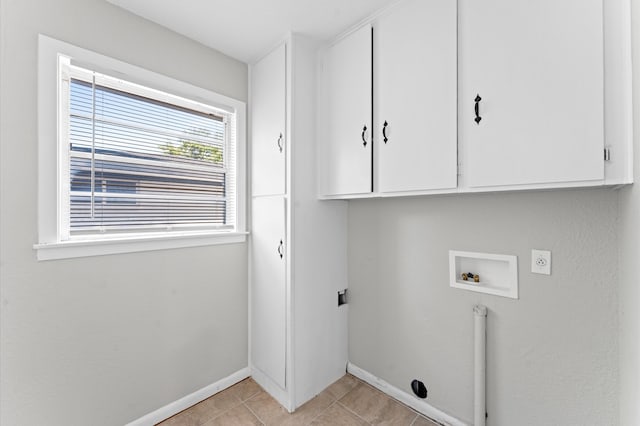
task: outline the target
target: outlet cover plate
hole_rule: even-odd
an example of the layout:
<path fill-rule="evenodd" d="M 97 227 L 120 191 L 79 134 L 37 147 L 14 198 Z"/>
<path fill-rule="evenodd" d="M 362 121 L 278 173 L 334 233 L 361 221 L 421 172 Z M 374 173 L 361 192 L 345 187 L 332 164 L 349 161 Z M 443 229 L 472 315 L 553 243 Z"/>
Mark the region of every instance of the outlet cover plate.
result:
<path fill-rule="evenodd" d="M 542 250 L 532 249 L 531 256 L 531 272 L 533 273 L 549 275 L 551 274 L 551 251 L 546 250 Z"/>

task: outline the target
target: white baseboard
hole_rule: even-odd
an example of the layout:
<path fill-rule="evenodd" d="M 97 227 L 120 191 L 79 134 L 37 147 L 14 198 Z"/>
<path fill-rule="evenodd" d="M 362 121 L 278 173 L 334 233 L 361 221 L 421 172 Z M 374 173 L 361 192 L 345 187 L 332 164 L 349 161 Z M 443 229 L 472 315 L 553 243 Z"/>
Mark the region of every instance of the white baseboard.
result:
<path fill-rule="evenodd" d="M 373 386 L 386 394 L 408 406 L 430 418 L 442 424 L 449 426 L 471 426 L 458 419 L 432 406 L 423 400 L 417 398 L 397 388 L 381 379 L 349 362 L 347 365 L 347 371 L 354 376 Z"/>
<path fill-rule="evenodd" d="M 252 374 L 248 366 L 218 381 L 164 406 L 140 418 L 129 423 L 124 426 L 147 426 L 154 425 L 186 409 L 235 384 L 243 380 Z"/>

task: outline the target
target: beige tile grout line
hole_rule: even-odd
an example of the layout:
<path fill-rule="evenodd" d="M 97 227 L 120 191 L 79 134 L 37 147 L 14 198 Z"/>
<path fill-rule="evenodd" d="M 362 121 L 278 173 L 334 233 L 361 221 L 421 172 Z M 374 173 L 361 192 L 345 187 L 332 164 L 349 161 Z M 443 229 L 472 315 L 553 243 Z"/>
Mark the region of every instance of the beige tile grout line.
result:
<path fill-rule="evenodd" d="M 311 425 L 314 421 L 327 411 L 332 406 L 338 401 L 335 400 L 324 409 L 322 410 L 314 417 L 307 423 L 307 425 Z"/>
<path fill-rule="evenodd" d="M 243 400 L 238 397 L 239 403 L 226 410 L 219 414 L 199 424 L 198 426 L 203 426 L 207 423 L 212 421 L 233 410 L 241 405 L 245 407 L 262 425 L 266 424 L 247 406 L 245 402 L 251 399 L 257 395 L 261 391 L 258 391 Z M 190 410 L 192 408 L 196 405 L 190 407 L 184 411 Z M 223 389 L 220 393 L 225 391 Z M 213 395 L 211 398 L 216 397 Z M 202 402 L 205 400 L 201 401 Z"/>
<path fill-rule="evenodd" d="M 333 402 L 323 410 L 314 417 L 308 424 L 310 425 L 311 424 L 318 418 L 323 414 L 328 411 L 331 407 L 337 404 L 344 408 L 348 411 L 353 413 L 355 416 L 369 425 L 370 423 L 355 413 L 350 410 L 338 401 L 345 396 L 354 389 L 358 385 L 356 385 L 348 391 L 338 398 L 332 396 Z M 353 376 L 356 380 L 360 382 L 360 380 L 354 376 Z"/>
<path fill-rule="evenodd" d="M 250 395 L 243 400 L 241 400 L 241 405 L 242 405 L 261 423 L 259 424 L 265 425 L 265 422 L 245 403 L 250 400 L 260 393 L 260 392 L 262 388 L 258 385 L 259 386 L 259 390 L 257 390 L 254 394 Z"/>
<path fill-rule="evenodd" d="M 246 404 L 246 401 L 248 401 L 256 395 L 252 395 L 254 396 L 248 398 L 244 401 L 242 403 L 249 412 L 263 425 L 267 424 Z"/>
<path fill-rule="evenodd" d="M 358 418 L 363 421 L 368 425 L 372 424 L 371 423 L 367 421 L 359 415 L 349 408 L 340 402 L 340 399 L 344 398 L 344 397 L 355 389 L 358 385 L 356 385 L 342 396 L 342 397 L 336 400 L 336 404 L 337 403 L 343 408 L 354 415 Z M 371 387 L 375 389 L 367 383 L 354 376 L 353 375 L 360 384 L 363 384 Z"/>
<path fill-rule="evenodd" d="M 355 412 L 348 407 L 338 401 L 335 402 L 337 403 L 343 408 L 354 415 L 358 418 L 363 421 L 368 425 L 372 424 L 371 423 L 367 421 Z"/>
<path fill-rule="evenodd" d="M 198 424 L 198 426 L 203 426 L 212 421 L 218 418 L 232 410 L 243 404 L 241 400 L 238 404 L 231 407 L 223 411 L 217 415 L 206 420 Z M 193 408 L 195 405 L 189 408 L 189 409 Z M 216 397 L 215 396 L 215 395 L 211 397 L 210 398 Z M 206 400 L 201 401 L 202 402 Z"/>

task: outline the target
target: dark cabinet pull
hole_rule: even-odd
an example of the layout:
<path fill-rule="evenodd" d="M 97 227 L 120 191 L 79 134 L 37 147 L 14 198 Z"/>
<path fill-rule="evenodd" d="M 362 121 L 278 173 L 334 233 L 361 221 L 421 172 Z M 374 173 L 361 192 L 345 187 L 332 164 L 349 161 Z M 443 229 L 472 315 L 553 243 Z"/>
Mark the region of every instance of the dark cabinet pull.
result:
<path fill-rule="evenodd" d="M 474 107 L 475 113 L 475 118 L 474 120 L 478 125 L 482 119 L 482 118 L 479 114 L 479 104 L 482 99 L 478 94 L 475 99 L 475 109 Z"/>
<path fill-rule="evenodd" d="M 283 258 L 283 242 L 281 239 L 280 242 L 278 246 L 277 251 L 281 259 Z"/>
<path fill-rule="evenodd" d="M 283 147 L 282 143 L 283 139 L 283 135 L 281 132 L 277 141 L 278 149 L 279 147 L 279 152 L 282 153 L 283 151 Z"/>
<path fill-rule="evenodd" d="M 361 136 L 363 142 L 363 146 L 366 147 L 367 143 L 366 139 L 365 138 L 365 134 L 367 130 L 366 124 L 363 128 Z"/>
<path fill-rule="evenodd" d="M 386 120 L 383 124 L 383 128 L 382 130 L 383 136 L 383 140 L 385 144 L 387 143 L 388 139 L 386 133 L 386 128 L 388 125 L 387 121 Z"/>

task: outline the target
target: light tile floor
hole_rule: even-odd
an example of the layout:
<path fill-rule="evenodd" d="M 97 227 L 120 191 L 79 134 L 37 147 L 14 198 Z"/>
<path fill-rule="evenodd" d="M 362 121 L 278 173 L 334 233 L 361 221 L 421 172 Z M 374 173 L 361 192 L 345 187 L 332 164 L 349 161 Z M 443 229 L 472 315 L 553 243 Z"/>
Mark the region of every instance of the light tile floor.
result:
<path fill-rule="evenodd" d="M 161 426 L 270 425 L 300 426 L 305 425 L 382 425 L 415 426 L 437 426 L 437 424 L 351 375 L 346 375 L 291 414 L 281 406 L 254 381 L 249 378 L 215 395 L 160 423 Z"/>

